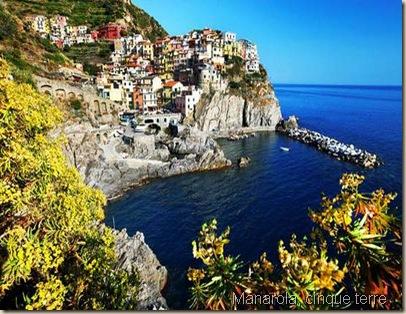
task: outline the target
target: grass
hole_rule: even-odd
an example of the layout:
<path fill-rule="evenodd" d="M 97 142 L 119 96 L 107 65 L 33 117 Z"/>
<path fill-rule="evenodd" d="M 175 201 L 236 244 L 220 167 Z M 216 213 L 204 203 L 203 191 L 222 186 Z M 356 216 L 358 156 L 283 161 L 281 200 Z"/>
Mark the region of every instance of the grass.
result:
<path fill-rule="evenodd" d="M 68 57 L 76 62 L 84 64 L 90 64 L 105 63 L 109 61 L 109 57 L 114 49 L 113 44 L 109 42 L 105 42 L 99 41 L 101 42 L 81 44 L 72 46 L 64 50 L 64 54 Z"/>
<path fill-rule="evenodd" d="M 26 83 L 31 85 L 35 87 L 35 83 L 32 75 L 36 72 L 37 68 L 23 59 L 19 50 L 13 49 L 2 53 L 2 57 L 10 64 L 11 68 L 11 73 L 15 81 L 22 83 Z"/>
<path fill-rule="evenodd" d="M 65 56 L 61 53 L 58 50 L 57 52 L 49 53 L 45 53 L 45 57 L 49 60 L 55 63 L 56 64 L 60 65 L 64 65 L 66 62 L 67 61 Z"/>
<path fill-rule="evenodd" d="M 4 7 L 3 7 L 0 2 L 0 40 L 3 40 L 7 38 L 11 38 L 14 37 L 17 32 L 17 27 L 16 23 L 14 19 L 9 13 L 5 11 Z"/>

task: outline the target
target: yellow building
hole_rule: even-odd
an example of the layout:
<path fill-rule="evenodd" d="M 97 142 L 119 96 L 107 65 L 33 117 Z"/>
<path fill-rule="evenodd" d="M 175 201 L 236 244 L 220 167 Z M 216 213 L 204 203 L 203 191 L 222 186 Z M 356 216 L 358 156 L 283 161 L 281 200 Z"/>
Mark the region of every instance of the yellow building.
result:
<path fill-rule="evenodd" d="M 32 30 L 41 34 L 42 35 L 46 35 L 50 33 L 50 30 L 49 21 L 47 17 L 40 15 L 31 15 L 33 16 L 28 16 L 26 19 L 26 23 L 28 27 Z"/>
<path fill-rule="evenodd" d="M 148 40 L 142 43 L 143 58 L 150 60 L 154 60 L 154 47 L 152 43 Z"/>
<path fill-rule="evenodd" d="M 242 58 L 243 58 L 243 48 L 241 43 L 236 41 L 234 42 L 225 43 L 223 47 L 223 55 L 226 56 L 232 57 L 235 56 Z"/>

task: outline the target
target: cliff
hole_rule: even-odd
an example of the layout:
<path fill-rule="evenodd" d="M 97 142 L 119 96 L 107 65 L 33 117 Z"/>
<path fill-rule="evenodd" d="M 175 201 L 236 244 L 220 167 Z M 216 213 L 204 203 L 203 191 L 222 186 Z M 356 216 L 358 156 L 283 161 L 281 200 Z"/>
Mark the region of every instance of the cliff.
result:
<path fill-rule="evenodd" d="M 119 263 L 119 267 L 128 271 L 131 271 L 135 268 L 139 276 L 140 286 L 137 298 L 137 310 L 155 310 L 168 309 L 165 299 L 162 297 L 161 292 L 165 285 L 167 280 L 167 271 L 165 267 L 161 265 L 153 252 L 145 242 L 143 233 L 137 232 L 134 236 L 130 237 L 127 233 L 125 228 L 120 231 L 114 231 L 114 235 L 116 239 L 115 247 Z M 103 224 L 100 228 L 104 228 Z"/>
<path fill-rule="evenodd" d="M 274 131 L 277 124 L 282 118 L 279 102 L 271 89 L 267 90 L 264 94 L 257 93 L 256 96 L 252 93 L 244 95 L 233 94 L 229 89 L 224 92 L 218 91 L 210 95 L 203 96 L 195 111 L 194 120 L 198 128 L 203 131 L 215 134 L 227 136 L 227 134 L 247 128 L 251 130 L 265 130 Z"/>

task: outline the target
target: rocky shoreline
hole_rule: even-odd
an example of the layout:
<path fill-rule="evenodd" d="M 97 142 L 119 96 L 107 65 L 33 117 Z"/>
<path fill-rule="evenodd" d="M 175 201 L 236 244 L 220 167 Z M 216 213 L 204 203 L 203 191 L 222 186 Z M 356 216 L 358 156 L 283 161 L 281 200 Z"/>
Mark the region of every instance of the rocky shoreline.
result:
<path fill-rule="evenodd" d="M 143 233 L 139 232 L 132 236 L 128 236 L 126 229 L 118 230 L 113 229 L 113 234 L 115 238 L 115 248 L 118 260 L 118 267 L 129 272 L 136 271 L 139 277 L 140 284 L 137 299 L 137 310 L 167 310 L 168 308 L 166 301 L 160 293 L 165 286 L 167 281 L 167 269 L 161 265 L 156 256 L 150 248 L 145 242 Z M 106 227 L 103 223 L 99 226 L 100 233 Z"/>
<path fill-rule="evenodd" d="M 130 272 L 133 267 L 138 271 L 140 282 L 140 288 L 138 294 L 137 310 L 167 310 L 168 308 L 166 301 L 161 294 L 161 292 L 165 286 L 167 281 L 167 269 L 161 265 L 155 254 L 145 242 L 143 233 L 138 232 L 130 237 L 127 233 L 125 228 L 120 231 L 115 230 L 116 243 L 115 245 L 120 267 Z"/>
<path fill-rule="evenodd" d="M 120 196 L 133 187 L 141 185 L 152 179 L 161 178 L 192 172 L 220 169 L 231 166 L 231 161 L 226 158 L 220 147 L 211 136 L 192 127 L 187 126 L 179 129 L 179 133 L 175 137 L 163 131 L 153 135 L 149 135 L 131 132 L 127 135 L 115 129 L 103 130 L 97 130 L 87 123 L 65 125 L 62 131 L 69 140 L 64 150 L 69 160 L 79 171 L 88 185 L 101 189 L 109 200 Z M 128 143 L 123 142 L 123 137 L 127 137 Z"/>
<path fill-rule="evenodd" d="M 362 167 L 371 169 L 382 165 L 383 163 L 377 155 L 356 147 L 351 144 L 345 144 L 333 138 L 323 135 L 318 132 L 312 131 L 305 128 L 299 128 L 296 117 L 289 117 L 289 120 L 282 120 L 278 125 L 276 129 L 278 132 L 296 140 L 314 147 L 321 152 L 326 153 L 338 160 L 340 160 L 358 165 Z"/>

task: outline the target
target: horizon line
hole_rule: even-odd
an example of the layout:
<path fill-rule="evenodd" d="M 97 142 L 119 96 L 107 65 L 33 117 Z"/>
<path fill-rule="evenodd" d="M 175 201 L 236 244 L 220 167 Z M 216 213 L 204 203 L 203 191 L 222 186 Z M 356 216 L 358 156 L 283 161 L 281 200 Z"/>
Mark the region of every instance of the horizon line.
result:
<path fill-rule="evenodd" d="M 306 85 L 309 86 L 328 86 L 347 87 L 401 87 L 404 85 L 402 84 L 353 84 L 345 83 L 347 84 L 337 83 L 272 83 L 273 86 L 280 85 L 302 86 Z"/>

